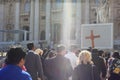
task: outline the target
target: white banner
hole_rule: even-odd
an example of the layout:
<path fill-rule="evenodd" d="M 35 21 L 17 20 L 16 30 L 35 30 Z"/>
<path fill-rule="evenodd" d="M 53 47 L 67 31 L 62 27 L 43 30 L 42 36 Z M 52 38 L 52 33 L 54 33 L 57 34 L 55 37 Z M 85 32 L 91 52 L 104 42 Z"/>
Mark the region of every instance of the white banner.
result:
<path fill-rule="evenodd" d="M 106 24 L 83 24 L 81 27 L 81 49 L 85 49 L 89 47 L 91 47 L 101 49 L 113 49 L 113 24 L 112 23 L 108 23 Z"/>

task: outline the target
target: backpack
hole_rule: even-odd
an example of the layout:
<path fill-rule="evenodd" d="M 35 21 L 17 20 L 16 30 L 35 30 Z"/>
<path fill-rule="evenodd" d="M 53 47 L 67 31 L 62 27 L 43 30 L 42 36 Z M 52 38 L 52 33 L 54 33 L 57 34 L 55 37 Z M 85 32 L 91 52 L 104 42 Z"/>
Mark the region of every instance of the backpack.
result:
<path fill-rule="evenodd" d="M 120 59 L 114 59 L 110 68 L 110 72 L 115 74 L 120 75 Z"/>

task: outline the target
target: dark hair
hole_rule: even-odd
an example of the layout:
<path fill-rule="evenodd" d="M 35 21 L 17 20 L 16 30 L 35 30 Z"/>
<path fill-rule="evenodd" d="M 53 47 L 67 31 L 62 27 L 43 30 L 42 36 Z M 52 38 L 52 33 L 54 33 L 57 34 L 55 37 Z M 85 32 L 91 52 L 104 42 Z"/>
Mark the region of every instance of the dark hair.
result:
<path fill-rule="evenodd" d="M 115 51 L 117 52 L 114 52 L 112 56 L 115 58 L 119 58 L 120 57 L 119 52 Z"/>
<path fill-rule="evenodd" d="M 94 49 L 96 48 L 92 49 L 92 58 L 93 62 L 97 60 L 98 60 L 99 55 L 98 54 L 98 49 Z"/>
<path fill-rule="evenodd" d="M 103 50 L 99 50 L 98 53 L 99 56 L 102 56 L 104 52 Z"/>
<path fill-rule="evenodd" d="M 64 50 L 65 50 L 65 46 L 63 45 L 58 45 L 57 48 L 57 50 L 56 50 L 58 53 Z"/>
<path fill-rule="evenodd" d="M 33 49 L 34 45 L 34 43 L 28 43 L 27 46 L 28 49 L 31 50 Z"/>
<path fill-rule="evenodd" d="M 55 50 L 51 50 L 49 53 L 49 58 L 51 58 L 55 56 L 56 54 Z"/>
<path fill-rule="evenodd" d="M 11 48 L 7 53 L 7 57 L 5 61 L 6 64 L 14 64 L 15 65 L 19 63 L 22 58 L 25 59 L 26 53 L 21 49 L 23 48 Z"/>

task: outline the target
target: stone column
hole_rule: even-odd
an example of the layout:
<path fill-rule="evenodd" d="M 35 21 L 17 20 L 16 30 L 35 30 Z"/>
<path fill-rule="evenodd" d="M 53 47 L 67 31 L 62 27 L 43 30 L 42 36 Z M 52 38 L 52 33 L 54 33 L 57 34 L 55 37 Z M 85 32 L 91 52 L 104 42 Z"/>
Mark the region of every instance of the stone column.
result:
<path fill-rule="evenodd" d="M 39 21 L 40 23 L 39 18 L 40 18 L 39 15 L 40 17 L 39 10 L 39 6 L 40 8 L 39 4 L 40 4 L 39 0 L 35 0 L 35 9 L 34 22 L 35 20 L 34 25 L 34 40 L 36 43 L 39 39 L 39 35 L 40 37 L 39 32 Z"/>
<path fill-rule="evenodd" d="M 28 31 L 24 31 L 24 41 L 28 40 L 27 39 L 26 40 L 27 36 Z"/>
<path fill-rule="evenodd" d="M 16 0 L 15 7 L 15 26 L 14 30 L 19 30 L 19 29 L 20 23 L 19 25 L 20 19 L 19 21 L 20 13 L 20 0 Z M 14 39 L 16 40 L 14 41 L 19 41 L 19 34 L 21 33 L 15 33 Z"/>
<path fill-rule="evenodd" d="M 81 19 L 82 21 L 81 16 L 81 10 L 82 12 L 81 8 L 82 10 L 81 5 L 81 0 L 77 0 L 76 4 L 77 2 L 76 6 L 77 4 L 77 6 L 76 10 L 77 8 L 76 13 L 76 43 L 79 44 L 81 43 Z"/>
<path fill-rule="evenodd" d="M 30 34 L 29 35 L 30 41 L 33 41 L 34 37 L 33 39 L 34 31 L 34 0 L 31 0 L 31 6 L 30 10 L 31 8 L 30 13 Z"/>
<path fill-rule="evenodd" d="M 89 24 L 89 13 L 90 15 L 89 10 L 89 0 L 86 0 L 85 3 L 85 8 L 86 6 L 85 13 L 85 23 L 88 24 Z"/>
<path fill-rule="evenodd" d="M 64 44 L 68 47 L 70 43 L 70 34 L 72 26 L 72 0 L 65 0 L 65 2 L 63 4 L 63 21 L 62 19 L 63 23 L 63 27 L 62 25 L 63 29 L 63 33 L 60 34 L 62 34 L 62 38 L 63 42 L 62 40 L 63 44 Z"/>
<path fill-rule="evenodd" d="M 0 30 L 3 30 L 4 22 L 4 5 L 2 1 L 1 0 L 0 7 L 0 16 L 1 14 L 0 19 Z M 4 36 L 3 38 L 4 34 L 3 32 L 0 32 L 0 41 L 1 43 L 4 39 Z"/>
<path fill-rule="evenodd" d="M 46 0 L 46 39 L 49 46 L 50 44 L 50 38 L 51 34 L 50 31 L 50 15 L 51 5 L 50 0 Z"/>

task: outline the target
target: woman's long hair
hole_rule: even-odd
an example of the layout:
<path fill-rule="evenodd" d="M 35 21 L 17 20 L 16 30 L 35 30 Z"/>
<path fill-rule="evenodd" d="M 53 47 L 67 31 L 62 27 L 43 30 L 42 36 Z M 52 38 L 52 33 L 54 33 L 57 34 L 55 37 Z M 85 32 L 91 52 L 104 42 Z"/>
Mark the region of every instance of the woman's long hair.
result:
<path fill-rule="evenodd" d="M 91 52 L 87 51 L 88 50 L 84 50 L 80 52 L 79 55 L 78 60 L 78 64 L 93 64 L 92 59 Z"/>

